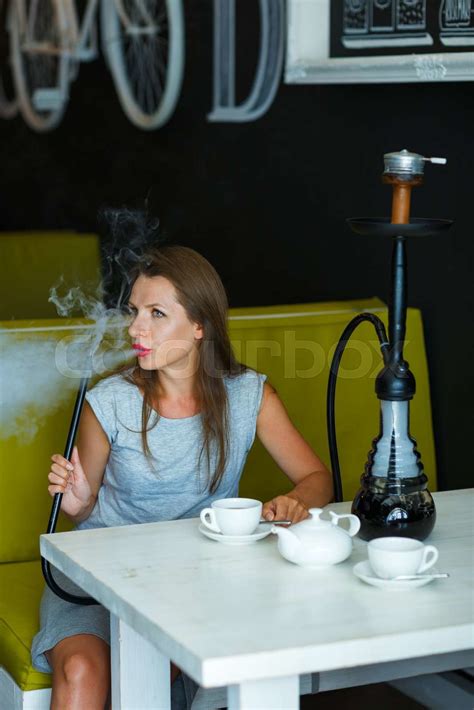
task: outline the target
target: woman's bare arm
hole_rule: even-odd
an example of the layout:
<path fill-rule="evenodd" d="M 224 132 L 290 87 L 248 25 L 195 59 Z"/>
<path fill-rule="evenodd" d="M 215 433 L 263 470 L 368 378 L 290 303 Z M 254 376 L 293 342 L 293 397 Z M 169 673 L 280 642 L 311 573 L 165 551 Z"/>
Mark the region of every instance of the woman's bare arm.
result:
<path fill-rule="evenodd" d="M 330 472 L 303 437 L 291 421 L 285 408 L 274 388 L 265 382 L 261 407 L 257 420 L 257 436 L 280 468 L 296 486 L 286 495 L 279 496 L 264 504 L 263 516 L 267 518 L 267 513 L 272 513 L 273 518 L 291 519 L 294 523 L 308 516 L 308 509 L 312 507 L 322 507 L 331 501 L 333 497 L 332 477 Z"/>
<path fill-rule="evenodd" d="M 52 455 L 53 462 L 48 478 L 51 485 L 47 488 L 52 496 L 59 492 L 63 494 L 61 505 L 61 510 L 76 524 L 88 518 L 95 504 L 100 487 L 102 483 L 106 465 L 110 452 L 110 443 L 98 420 L 89 404 L 85 401 L 79 424 L 77 444 L 69 462 L 59 454 Z"/>

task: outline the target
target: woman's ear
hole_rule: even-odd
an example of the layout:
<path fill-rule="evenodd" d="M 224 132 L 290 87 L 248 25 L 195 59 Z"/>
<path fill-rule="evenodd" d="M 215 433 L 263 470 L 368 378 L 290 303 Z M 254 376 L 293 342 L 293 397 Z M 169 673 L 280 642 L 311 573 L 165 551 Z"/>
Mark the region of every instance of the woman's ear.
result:
<path fill-rule="evenodd" d="M 199 340 L 203 339 L 204 335 L 204 329 L 202 325 L 195 322 L 194 327 L 194 338 L 198 340 Z"/>

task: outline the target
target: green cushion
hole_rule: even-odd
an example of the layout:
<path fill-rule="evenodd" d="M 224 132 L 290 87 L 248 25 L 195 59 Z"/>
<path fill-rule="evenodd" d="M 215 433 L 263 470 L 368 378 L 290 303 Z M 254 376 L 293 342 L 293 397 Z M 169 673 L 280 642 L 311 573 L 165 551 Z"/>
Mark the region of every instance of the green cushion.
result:
<path fill-rule="evenodd" d="M 65 231 L 61 232 L 28 232 L 0 233 L 0 262 L 2 266 L 2 277 L 0 281 L 0 320 L 40 318 L 53 318 L 58 316 L 54 304 L 48 302 L 50 288 L 58 283 L 58 279 L 63 276 L 64 290 L 79 284 L 84 290 L 93 291 L 97 288 L 100 275 L 100 265 L 99 242 L 97 235 Z"/>
<path fill-rule="evenodd" d="M 37 633 L 39 626 L 39 606 L 44 584 L 39 561 L 19 563 L 0 564 L 0 666 L 3 666 L 23 691 L 46 688 L 51 686 L 51 676 L 34 670 L 31 664 L 30 650 L 33 637 Z"/>

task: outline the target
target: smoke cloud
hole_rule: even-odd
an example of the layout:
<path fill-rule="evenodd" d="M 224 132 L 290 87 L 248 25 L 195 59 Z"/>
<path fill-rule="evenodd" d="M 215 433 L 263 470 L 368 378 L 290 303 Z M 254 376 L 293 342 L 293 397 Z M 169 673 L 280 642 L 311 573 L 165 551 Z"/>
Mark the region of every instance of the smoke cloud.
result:
<path fill-rule="evenodd" d="M 35 437 L 45 416 L 52 414 L 62 407 L 78 388 L 81 377 L 91 378 L 109 373 L 132 358 L 133 354 L 127 336 L 128 319 L 114 309 L 107 309 L 99 302 L 88 298 L 88 308 L 84 310 L 84 316 L 91 322 L 83 325 L 56 325 L 57 321 L 51 326 L 4 329 L 0 334 L 0 346 L 2 355 L 0 363 L 0 438 L 15 436 L 27 442 Z M 56 305 L 60 314 L 66 316 L 87 299 L 76 286 L 62 298 L 54 287 L 51 292 L 51 299 Z"/>
<path fill-rule="evenodd" d="M 157 243 L 158 222 L 149 218 L 146 212 L 123 209 L 107 209 L 100 216 L 109 226 L 109 232 L 102 245 L 104 272 L 97 293 L 86 294 L 78 284 L 68 288 L 61 276 L 51 289 L 49 300 L 55 304 L 59 317 L 69 318 L 72 313 L 80 312 L 87 323 L 65 323 L 63 327 L 54 320 L 50 327 L 36 327 L 33 320 L 29 328 L 6 328 L 0 332 L 0 438 L 19 437 L 26 443 L 36 436 L 45 417 L 59 410 L 78 388 L 81 378 L 105 375 L 133 358 L 127 332 L 129 317 L 123 314 L 123 306 L 128 297 L 132 282 L 131 275 L 149 246 Z"/>

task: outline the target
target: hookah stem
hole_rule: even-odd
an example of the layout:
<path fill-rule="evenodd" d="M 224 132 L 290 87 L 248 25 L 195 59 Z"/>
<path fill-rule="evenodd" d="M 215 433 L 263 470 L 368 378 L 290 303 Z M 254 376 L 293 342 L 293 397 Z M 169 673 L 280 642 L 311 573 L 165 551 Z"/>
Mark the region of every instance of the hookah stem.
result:
<path fill-rule="evenodd" d="M 74 407 L 63 457 L 69 460 L 71 455 L 82 410 L 89 379 L 86 377 L 81 379 Z M 99 603 L 91 597 L 83 597 L 70 594 L 61 588 L 53 578 L 49 562 L 43 557 L 41 557 L 42 569 L 45 580 L 52 591 L 61 598 L 68 602 L 83 605 L 94 605 Z M 57 521 L 63 494 L 57 492 L 54 497 L 50 516 L 47 529 L 47 534 L 54 533 L 56 528 Z"/>
<path fill-rule="evenodd" d="M 389 176 L 384 178 L 384 182 L 392 184 L 393 188 L 392 203 L 392 207 L 391 224 L 408 224 L 410 220 L 411 196 L 411 191 L 413 186 L 420 184 L 421 180 L 417 179 L 405 180 L 401 177 Z"/>
<path fill-rule="evenodd" d="M 403 363 L 403 348 L 406 330 L 407 288 L 406 263 L 407 265 L 405 239 L 402 235 L 393 238 L 391 285 L 389 316 L 390 364 L 394 368 Z M 423 184 L 423 176 L 409 176 L 390 174 L 383 176 L 383 182 L 392 186 L 392 206 L 391 223 L 403 225 L 410 224 L 411 196 L 412 188 Z"/>
<path fill-rule="evenodd" d="M 389 303 L 389 344 L 388 365 L 397 380 L 408 377 L 408 363 L 404 362 L 403 353 L 406 331 L 407 303 L 407 272 L 406 239 L 401 235 L 393 237 L 391 268 L 391 281 Z M 411 200 L 412 188 L 423 184 L 423 179 L 421 175 L 383 174 L 383 182 L 392 186 L 392 205 L 391 224 L 405 225 L 410 223 Z M 397 477 L 391 467 L 388 472 L 388 479 L 394 481 Z M 386 393 L 383 399 L 391 401 L 397 400 L 399 398 Z"/>
<path fill-rule="evenodd" d="M 389 317 L 390 364 L 395 367 L 403 362 L 403 348 L 406 330 L 407 298 L 406 246 L 404 237 L 398 236 L 393 238 L 391 286 Z"/>
<path fill-rule="evenodd" d="M 327 395 L 327 420 L 328 440 L 331 463 L 331 467 L 333 474 L 334 494 L 335 502 L 341 502 L 343 499 L 343 492 L 340 471 L 335 424 L 335 395 L 338 369 L 345 348 L 353 332 L 362 322 L 366 321 L 370 322 L 374 325 L 380 344 L 384 363 L 388 364 L 389 345 L 384 324 L 379 317 L 369 313 L 361 313 L 351 320 L 344 330 L 340 338 L 336 347 L 330 368 Z"/>

